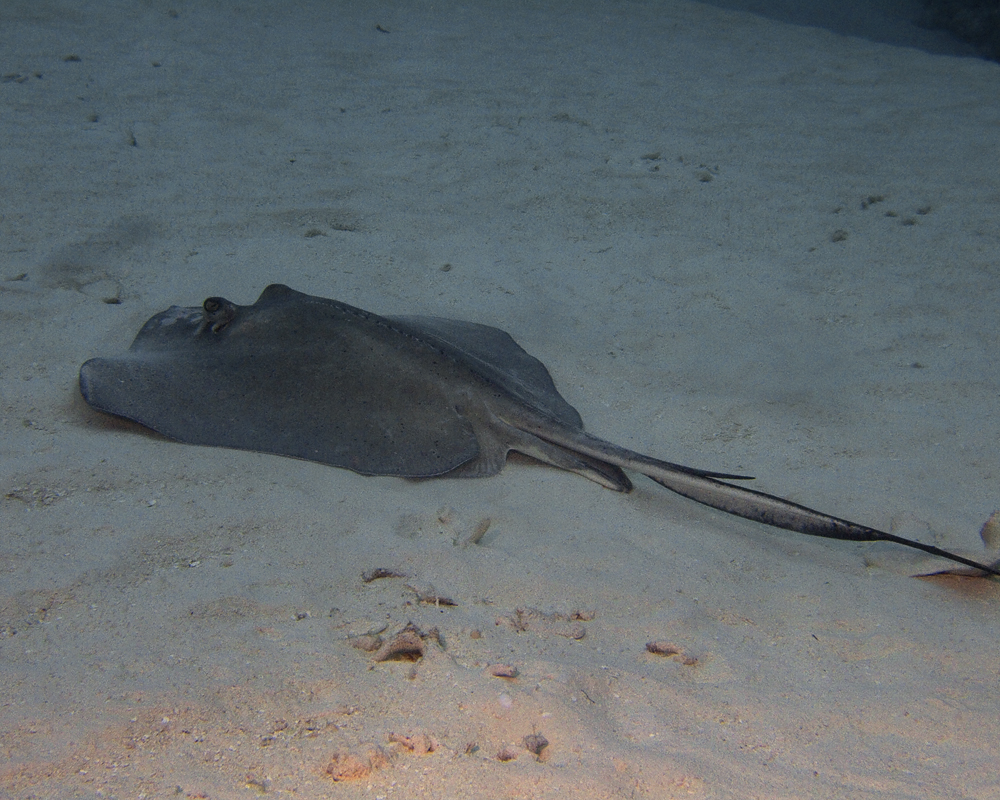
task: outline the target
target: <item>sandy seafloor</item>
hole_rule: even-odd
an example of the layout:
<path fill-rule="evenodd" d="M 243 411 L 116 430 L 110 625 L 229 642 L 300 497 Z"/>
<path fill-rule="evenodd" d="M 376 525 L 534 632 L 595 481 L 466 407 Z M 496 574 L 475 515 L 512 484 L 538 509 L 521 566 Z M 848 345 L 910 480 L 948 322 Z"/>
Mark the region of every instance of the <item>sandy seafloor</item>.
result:
<path fill-rule="evenodd" d="M 246 305 L 273 281 L 379 312 L 445 315 L 501 326 L 544 362 L 594 434 L 673 462 L 757 475 L 756 487 L 867 524 L 985 558 L 978 528 L 1000 504 L 1000 186 L 1000 64 L 883 43 L 696 3 L 4 3 L 0 9 L 2 414 L 0 582 L 0 796 L 14 798 L 996 798 L 1000 752 L 1000 587 L 984 579 L 910 577 L 929 563 L 901 548 L 834 542 L 768 529 L 677 498 L 639 475 L 630 496 L 522 459 L 493 479 L 404 482 L 270 456 L 177 444 L 91 411 L 78 395 L 77 370 L 87 357 L 120 353 L 151 314 L 219 294 Z M 375 663 L 351 638 L 376 631 L 389 638 L 410 622 L 429 636 L 422 660 Z M 375 767 L 353 780 L 333 781 L 330 763 Z M 377 567 L 406 574 L 365 584 L 361 575 Z M 533 733 L 550 742 L 537 759 L 522 742 Z M 646 653 L 649 641 L 671 643 L 675 657 Z M 513 680 L 491 676 L 495 664 L 517 668 Z M 419 602 L 419 594 L 451 598 L 454 607 Z"/>

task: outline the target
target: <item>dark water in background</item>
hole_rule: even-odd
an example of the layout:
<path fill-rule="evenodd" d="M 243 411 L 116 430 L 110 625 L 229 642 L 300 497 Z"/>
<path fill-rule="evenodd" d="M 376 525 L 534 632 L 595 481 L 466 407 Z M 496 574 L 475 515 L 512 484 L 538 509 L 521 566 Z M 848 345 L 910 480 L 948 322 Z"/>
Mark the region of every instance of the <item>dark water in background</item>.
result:
<path fill-rule="evenodd" d="M 890 45 L 911 47 L 935 54 L 978 57 L 983 56 L 1000 59 L 1000 2 L 994 0 L 841 0 L 701 0 L 706 4 L 728 9 L 744 11 L 787 23 L 823 28 L 842 35 L 852 36 Z"/>

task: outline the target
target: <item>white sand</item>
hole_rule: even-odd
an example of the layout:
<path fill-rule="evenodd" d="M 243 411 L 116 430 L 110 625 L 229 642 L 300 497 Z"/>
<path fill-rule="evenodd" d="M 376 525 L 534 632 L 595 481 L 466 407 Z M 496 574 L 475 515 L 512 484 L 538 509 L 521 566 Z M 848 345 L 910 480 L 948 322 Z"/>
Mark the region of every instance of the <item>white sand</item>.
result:
<path fill-rule="evenodd" d="M 500 325 L 544 363 L 595 434 L 667 460 L 758 475 L 757 487 L 865 523 L 983 557 L 977 529 L 999 505 L 1000 65 L 884 44 L 693 3 L 449 3 L 174 4 L 4 2 L 0 16 L 3 82 L 0 86 L 2 506 L 0 541 L 0 794 L 5 797 L 594 798 L 995 798 L 1000 736 L 998 585 L 977 579 L 908 577 L 917 567 L 906 550 L 831 542 L 768 529 L 687 502 L 642 479 L 622 497 L 568 473 L 519 462 L 492 480 L 404 483 L 263 455 L 178 445 L 89 411 L 77 393 L 77 368 L 87 357 L 121 353 L 150 314 L 217 294 L 247 304 L 271 281 L 385 313 L 431 313 Z M 409 622 L 441 633 L 421 661 L 376 663 L 348 637 L 385 628 L 389 637 Z M 388 761 L 360 779 L 337 783 L 324 771 L 338 752 L 362 760 L 377 746 Z M 389 736 L 433 736 L 436 750 L 417 756 Z M 511 623 L 517 608 L 586 619 L 530 619 L 524 632 Z M 454 608 L 422 604 L 408 586 L 454 599 Z M 409 577 L 362 583 L 363 572 L 390 567 Z M 535 731 L 550 741 L 537 761 L 521 742 Z M 479 545 L 456 546 L 488 517 L 491 526 Z M 649 655 L 648 641 L 670 642 L 682 655 Z M 517 667 L 513 681 L 487 674 L 495 663 Z"/>

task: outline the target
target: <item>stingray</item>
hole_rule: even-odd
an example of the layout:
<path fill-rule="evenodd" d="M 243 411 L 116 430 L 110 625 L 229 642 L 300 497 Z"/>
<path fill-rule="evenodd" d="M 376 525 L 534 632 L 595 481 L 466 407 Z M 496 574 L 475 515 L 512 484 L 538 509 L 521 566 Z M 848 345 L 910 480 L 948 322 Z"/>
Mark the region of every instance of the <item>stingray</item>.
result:
<path fill-rule="evenodd" d="M 677 494 L 722 511 L 782 529 L 839 540 L 894 542 L 994 575 L 999 570 L 922 542 L 903 538 L 732 483 L 749 477 L 693 468 L 656 459 L 600 439 L 585 431 L 580 414 L 559 394 L 547 369 L 502 330 L 480 324 L 425 316 L 380 316 L 328 298 L 310 296 L 278 284 L 268 286 L 253 305 L 241 306 L 221 297 L 209 297 L 201 307 L 172 307 L 146 321 L 125 356 L 87 360 L 81 367 L 78 385 L 87 403 L 101 411 L 128 418 L 179 442 L 263 452 L 313 461 L 370 475 L 412 478 L 481 477 L 499 474 L 511 450 L 580 475 L 619 492 L 633 489 L 625 469 L 643 474 Z"/>

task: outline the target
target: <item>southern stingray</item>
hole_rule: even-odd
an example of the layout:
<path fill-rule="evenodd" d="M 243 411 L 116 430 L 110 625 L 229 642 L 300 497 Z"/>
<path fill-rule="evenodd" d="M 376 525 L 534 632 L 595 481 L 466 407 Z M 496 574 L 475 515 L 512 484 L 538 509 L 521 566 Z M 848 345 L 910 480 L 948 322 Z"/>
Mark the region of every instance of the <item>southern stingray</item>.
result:
<path fill-rule="evenodd" d="M 894 542 L 998 576 L 998 565 L 987 566 L 933 546 L 831 516 L 780 498 L 730 483 L 746 476 L 711 472 L 662 461 L 596 438 L 585 431 L 580 415 L 558 392 L 546 368 L 503 331 L 480 324 L 430 317 L 406 316 L 384 317 L 329 299 L 307 295 L 278 284 L 268 286 L 252 306 L 240 306 L 220 297 L 209 297 L 200 308 L 172 307 L 146 321 L 124 357 L 89 359 L 80 369 L 81 395 L 94 408 L 134 420 L 172 439 L 192 444 L 221 446 L 290 456 L 352 470 L 360 474 L 422 478 L 445 476 L 481 477 L 498 474 L 511 450 L 581 475 L 614 490 L 626 492 L 633 487 L 623 468 L 642 473 L 673 492 L 728 513 L 780 528 L 833 539 Z"/>

